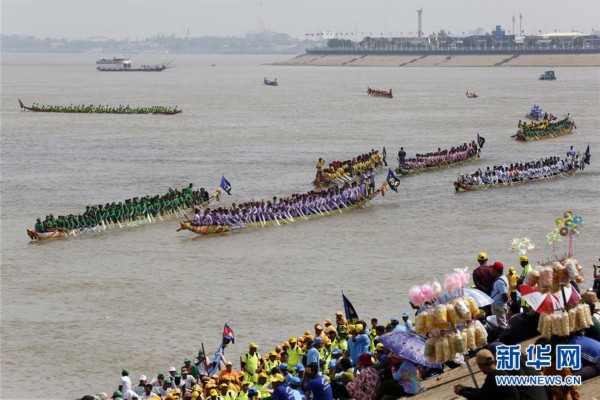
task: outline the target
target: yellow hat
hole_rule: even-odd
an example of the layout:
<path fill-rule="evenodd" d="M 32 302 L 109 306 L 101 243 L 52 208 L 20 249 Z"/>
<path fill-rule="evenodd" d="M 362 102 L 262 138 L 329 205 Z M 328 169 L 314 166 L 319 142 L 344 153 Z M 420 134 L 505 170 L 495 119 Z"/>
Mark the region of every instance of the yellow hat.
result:
<path fill-rule="evenodd" d="M 527 256 L 525 255 L 524 255 L 520 257 L 519 262 L 524 262 L 524 261 L 528 262 L 529 260 Z"/>
<path fill-rule="evenodd" d="M 221 381 L 231 381 L 231 377 L 227 376 L 229 375 L 224 375 L 221 379 Z"/>
<path fill-rule="evenodd" d="M 336 314 L 338 316 L 343 316 L 343 315 L 342 311 L 337 311 Z"/>
<path fill-rule="evenodd" d="M 326 328 L 325 331 L 326 334 L 333 333 L 337 333 L 336 329 L 332 326 L 330 326 Z"/>
<path fill-rule="evenodd" d="M 279 345 L 278 344 L 275 348 L 275 351 L 278 352 L 279 350 L 279 353 L 282 349 L 283 348 Z"/>
<path fill-rule="evenodd" d="M 353 324 L 349 325 L 348 326 L 348 330 L 349 332 L 353 332 L 355 329 L 355 325 L 351 325 Z"/>
<path fill-rule="evenodd" d="M 275 351 L 271 351 L 270 353 L 269 351 L 269 356 L 277 356 L 277 353 Z"/>
<path fill-rule="evenodd" d="M 385 348 L 383 344 L 382 343 L 378 343 L 376 346 L 376 350 L 384 350 Z"/>
<path fill-rule="evenodd" d="M 228 384 L 224 383 L 223 383 L 218 387 L 221 388 L 227 388 L 228 386 Z"/>
<path fill-rule="evenodd" d="M 516 272 L 515 268 L 514 267 L 510 267 L 509 270 L 509 272 L 513 272 L 512 273 Z"/>
<path fill-rule="evenodd" d="M 311 334 L 311 332 L 307 330 L 307 331 L 304 332 L 304 336 L 307 336 Z"/>
<path fill-rule="evenodd" d="M 332 324 L 332 321 L 330 319 L 326 319 L 324 322 L 325 325 L 330 324 Z"/>
<path fill-rule="evenodd" d="M 284 342 L 282 346 L 284 347 L 288 346 L 286 347 L 289 347 L 289 342 L 287 341 L 285 342 Z"/>
<path fill-rule="evenodd" d="M 484 252 L 480 252 L 477 257 L 477 260 L 480 261 L 484 261 L 488 259 L 488 255 Z"/>
<path fill-rule="evenodd" d="M 267 378 L 268 376 L 265 372 L 261 372 L 258 376 L 260 378 Z"/>
<path fill-rule="evenodd" d="M 247 385 L 248 387 L 253 386 L 253 383 L 248 381 L 244 381 L 240 384 L 243 386 Z"/>
<path fill-rule="evenodd" d="M 308 340 L 312 342 L 314 339 L 315 338 L 311 335 L 307 335 L 305 338 L 305 340 Z"/>
<path fill-rule="evenodd" d="M 476 360 L 477 364 L 484 365 L 490 365 L 494 363 L 494 357 L 490 350 L 482 349 L 476 354 Z"/>
<path fill-rule="evenodd" d="M 361 332 L 363 329 L 363 325 L 361 324 L 357 324 L 355 325 L 355 329 L 357 332 Z"/>
<path fill-rule="evenodd" d="M 372 336 L 376 336 L 376 329 L 371 329 L 370 333 L 371 333 Z"/>
<path fill-rule="evenodd" d="M 215 389 L 211 389 L 209 393 L 211 397 L 212 396 L 217 396 L 218 394 L 217 390 Z"/>
<path fill-rule="evenodd" d="M 314 326 L 315 329 L 318 330 L 323 330 L 323 328 L 321 324 L 317 323 Z"/>
<path fill-rule="evenodd" d="M 284 382 L 284 378 L 283 375 L 279 374 L 275 374 L 271 379 L 272 382 Z"/>
<path fill-rule="evenodd" d="M 295 337 L 291 337 L 288 341 L 290 342 L 288 343 L 294 343 L 296 342 L 296 338 Z"/>
<path fill-rule="evenodd" d="M 236 373 L 238 374 L 236 375 L 241 376 L 245 376 L 245 373 L 242 371 Z"/>
<path fill-rule="evenodd" d="M 225 366 L 232 365 L 234 364 L 230 361 L 228 361 L 224 364 L 227 365 Z"/>
<path fill-rule="evenodd" d="M 249 346 L 249 348 L 254 348 L 258 349 L 258 346 L 254 343 L 250 343 Z"/>

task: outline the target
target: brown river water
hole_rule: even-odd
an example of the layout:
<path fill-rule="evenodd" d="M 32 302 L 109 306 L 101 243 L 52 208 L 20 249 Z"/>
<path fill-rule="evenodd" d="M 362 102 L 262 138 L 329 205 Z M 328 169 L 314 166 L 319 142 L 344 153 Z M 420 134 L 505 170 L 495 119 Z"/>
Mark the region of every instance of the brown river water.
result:
<path fill-rule="evenodd" d="M 576 256 L 587 272 L 584 288 L 591 286 L 593 264 L 600 256 L 600 158 L 600 68 L 555 68 L 557 81 L 537 81 L 544 68 L 412 68 L 302 67 L 267 65 L 289 57 L 271 56 L 169 56 L 176 67 L 160 73 L 102 73 L 95 70 L 95 55 L 4 54 L 1 66 L 1 398 L 72 398 L 117 388 L 121 368 L 128 367 L 134 382 L 141 373 L 151 377 L 195 354 L 203 341 L 209 354 L 216 350 L 224 321 L 230 323 L 238 338 L 225 355 L 236 361 L 253 340 L 264 354 L 277 343 L 298 335 L 342 308 L 341 289 L 349 297 L 361 317 L 386 320 L 408 310 L 407 293 L 410 285 L 442 277 L 456 267 L 473 266 L 479 250 L 508 266 L 518 266 L 518 255 L 510 250 L 512 238 L 529 236 L 543 259 L 552 255 L 546 237 L 556 218 L 568 208 L 583 216 L 586 224 L 574 244 Z M 31 243 L 25 232 L 38 216 L 82 212 L 87 204 L 119 201 L 136 196 L 164 193 L 168 188 L 193 183 L 214 192 L 223 173 L 232 184 L 233 196 L 223 195 L 223 204 L 310 190 L 317 158 L 344 159 L 385 145 L 391 165 L 401 145 L 409 155 L 450 147 L 475 139 L 477 131 L 487 139 L 481 159 L 469 165 L 402 179 L 399 193 L 376 199 L 369 207 L 344 214 L 285 226 L 206 237 L 180 232 L 176 220 L 43 243 Z M 452 183 L 459 172 L 471 172 L 486 166 L 565 154 L 571 144 L 581 152 L 590 143 L 593 165 L 574 177 L 493 190 L 455 194 Z M 534 103 L 559 116 L 570 112 L 579 127 L 573 136 L 522 144 L 511 139 L 517 124 Z M 28 104 L 178 105 L 184 112 L 178 116 L 20 113 L 17 98 Z M 394 90 L 395 99 L 372 98 L 366 95 L 366 87 Z M 133 62 L 143 64 L 161 63 L 165 55 L 136 55 Z M 279 87 L 263 86 L 263 77 L 278 78 Z M 466 89 L 478 91 L 479 99 L 466 99 Z"/>

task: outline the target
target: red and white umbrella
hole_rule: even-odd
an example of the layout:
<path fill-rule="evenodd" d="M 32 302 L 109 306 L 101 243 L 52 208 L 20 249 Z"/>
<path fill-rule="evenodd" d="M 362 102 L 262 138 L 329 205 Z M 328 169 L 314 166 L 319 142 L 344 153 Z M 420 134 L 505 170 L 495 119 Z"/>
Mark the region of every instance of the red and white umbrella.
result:
<path fill-rule="evenodd" d="M 546 293 L 542 293 L 538 290 L 527 285 L 524 284 L 519 286 L 522 297 L 536 312 L 541 313 L 552 314 L 556 310 L 563 308 L 558 297 L 550 292 Z"/>
<path fill-rule="evenodd" d="M 560 304 L 563 308 L 567 306 L 571 306 L 577 303 L 581 298 L 580 294 L 577 291 L 572 285 L 564 286 L 564 297 L 563 299 L 563 295 L 560 290 L 553 293 L 558 299 Z M 566 305 L 564 303 L 564 299 L 566 297 Z"/>

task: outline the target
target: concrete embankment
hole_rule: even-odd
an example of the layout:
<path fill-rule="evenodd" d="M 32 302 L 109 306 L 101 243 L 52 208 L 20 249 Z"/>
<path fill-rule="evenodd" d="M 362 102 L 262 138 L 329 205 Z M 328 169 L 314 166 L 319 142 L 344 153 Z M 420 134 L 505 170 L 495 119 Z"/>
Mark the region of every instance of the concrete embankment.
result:
<path fill-rule="evenodd" d="M 494 67 L 498 66 L 507 67 L 582 67 L 587 66 L 600 67 L 600 54 L 554 54 L 532 55 L 528 54 L 520 55 L 501 54 L 491 55 L 358 55 L 328 54 L 324 55 L 318 54 L 303 54 L 277 65 L 335 66 L 361 66 L 384 67 Z"/>

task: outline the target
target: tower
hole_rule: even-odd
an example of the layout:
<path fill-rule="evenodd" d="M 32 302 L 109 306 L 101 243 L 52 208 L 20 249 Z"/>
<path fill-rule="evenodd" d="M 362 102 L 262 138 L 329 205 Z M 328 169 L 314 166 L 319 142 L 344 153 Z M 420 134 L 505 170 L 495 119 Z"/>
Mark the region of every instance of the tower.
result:
<path fill-rule="evenodd" d="M 522 26 L 522 15 L 521 12 L 519 16 L 520 20 L 520 30 L 519 35 L 520 37 L 523 33 Z"/>
<path fill-rule="evenodd" d="M 418 17 L 418 38 L 421 38 L 423 34 L 422 29 L 422 16 L 423 8 L 421 7 L 418 11 L 417 9 Z"/>
<path fill-rule="evenodd" d="M 515 35 L 516 37 L 515 28 L 515 17 L 513 13 L 512 20 L 512 31 L 513 35 Z"/>

